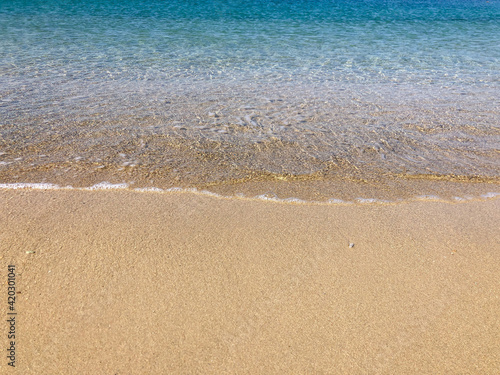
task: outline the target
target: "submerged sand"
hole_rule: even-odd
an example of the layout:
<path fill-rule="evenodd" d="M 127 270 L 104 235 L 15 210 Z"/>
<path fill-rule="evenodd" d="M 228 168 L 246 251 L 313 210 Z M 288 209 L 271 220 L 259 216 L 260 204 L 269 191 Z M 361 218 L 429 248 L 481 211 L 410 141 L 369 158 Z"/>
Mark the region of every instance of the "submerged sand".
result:
<path fill-rule="evenodd" d="M 428 201 L 381 205 L 330 205 L 296 204 L 211 197 L 189 193 L 142 193 L 127 191 L 55 191 L 1 190 L 0 195 L 0 276 L 6 281 L 8 264 L 16 265 L 17 278 L 16 369 L 9 368 L 4 354 L 0 364 L 0 373 L 37 374 L 253 374 L 497 374 L 500 367 L 500 199 L 453 204 Z M 6 321 L 6 282 L 0 312 Z M 7 348 L 7 327 L 4 322 L 1 347 Z"/>

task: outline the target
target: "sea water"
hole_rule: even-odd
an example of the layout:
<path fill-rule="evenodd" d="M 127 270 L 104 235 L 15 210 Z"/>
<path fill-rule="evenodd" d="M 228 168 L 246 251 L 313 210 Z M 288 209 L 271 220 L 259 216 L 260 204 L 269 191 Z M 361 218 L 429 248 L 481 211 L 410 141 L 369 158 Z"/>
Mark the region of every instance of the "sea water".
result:
<path fill-rule="evenodd" d="M 480 183 L 482 193 L 499 190 L 500 168 L 500 0 L 376 0 L 366 1 L 322 0 L 286 0 L 54 1 L 0 1 L 0 183 L 42 183 L 90 187 L 105 181 L 137 188 L 194 188 L 227 194 L 249 193 L 261 196 L 314 199 L 385 198 L 446 194 L 458 197 Z"/>

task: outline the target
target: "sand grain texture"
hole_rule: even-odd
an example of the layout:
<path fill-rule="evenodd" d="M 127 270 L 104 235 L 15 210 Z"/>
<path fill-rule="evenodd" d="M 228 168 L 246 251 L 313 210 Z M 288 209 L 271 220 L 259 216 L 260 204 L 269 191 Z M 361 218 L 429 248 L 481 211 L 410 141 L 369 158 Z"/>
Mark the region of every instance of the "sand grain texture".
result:
<path fill-rule="evenodd" d="M 0 276 L 6 281 L 7 264 L 15 264 L 18 274 L 17 369 L 8 368 L 4 357 L 0 364 L 1 374 L 416 374 L 497 374 L 500 367 L 500 268 L 499 200 L 453 204 L 438 202 L 417 202 L 392 205 L 303 205 L 219 198 L 183 193 L 156 194 L 121 191 L 5 191 L 0 191 Z M 4 297 L 0 312 L 5 318 L 7 305 Z M 2 348 L 8 343 L 4 324 Z"/>

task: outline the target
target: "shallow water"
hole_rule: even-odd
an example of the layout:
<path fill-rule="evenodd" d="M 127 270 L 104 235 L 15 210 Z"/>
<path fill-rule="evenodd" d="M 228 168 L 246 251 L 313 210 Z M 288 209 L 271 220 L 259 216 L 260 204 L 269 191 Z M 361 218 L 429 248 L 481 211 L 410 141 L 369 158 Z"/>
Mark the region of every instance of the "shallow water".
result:
<path fill-rule="evenodd" d="M 62 2 L 0 2 L 0 183 L 47 182 L 87 187 L 100 182 L 126 183 L 134 187 L 195 187 L 228 194 L 247 193 L 311 199 L 374 197 L 381 199 L 416 196 L 424 194 L 464 195 L 478 183 L 488 183 L 478 194 L 498 189 L 500 174 L 500 1 L 314 1 L 232 1 L 106 2 L 98 1 Z"/>

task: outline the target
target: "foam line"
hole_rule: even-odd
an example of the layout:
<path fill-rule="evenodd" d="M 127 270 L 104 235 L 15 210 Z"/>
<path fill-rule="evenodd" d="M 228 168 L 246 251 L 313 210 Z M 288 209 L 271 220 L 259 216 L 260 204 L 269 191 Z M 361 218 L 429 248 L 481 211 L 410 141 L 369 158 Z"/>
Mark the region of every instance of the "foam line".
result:
<path fill-rule="evenodd" d="M 9 189 L 13 190 L 22 189 L 26 189 L 47 190 L 58 190 L 62 189 L 59 185 L 47 183 L 12 183 L 8 184 L 0 184 L 0 189 Z M 70 188 L 72 187 L 67 187 Z"/>
<path fill-rule="evenodd" d="M 89 190 L 99 190 L 118 189 L 125 189 L 129 187 L 129 185 L 125 183 L 116 184 L 112 184 L 108 182 L 101 182 L 90 187 L 84 188 L 82 189 Z"/>
<path fill-rule="evenodd" d="M 270 201 L 281 203 L 304 204 L 323 204 L 338 205 L 361 204 L 365 205 L 380 204 L 388 204 L 409 201 L 430 201 L 453 202 L 459 203 L 470 201 L 476 199 L 484 200 L 493 199 L 500 197 L 500 193 L 494 192 L 489 192 L 476 197 L 468 195 L 463 197 L 456 196 L 450 199 L 444 199 L 435 195 L 420 195 L 405 200 L 399 199 L 393 201 L 371 198 L 357 198 L 350 201 L 332 198 L 326 201 L 308 201 L 294 197 L 286 198 L 279 198 L 276 194 L 271 192 L 253 197 L 249 197 L 239 193 L 233 196 L 225 196 L 205 190 L 199 190 L 195 188 L 186 188 L 174 187 L 166 189 L 162 189 L 157 187 L 150 187 L 130 189 L 128 183 L 123 183 L 113 184 L 105 181 L 88 187 L 75 188 L 71 186 L 61 186 L 56 184 L 46 183 L 0 183 L 0 189 L 11 190 L 27 189 L 36 190 L 71 190 L 88 191 L 111 190 L 128 190 L 140 193 L 144 192 L 157 193 L 192 193 L 202 195 L 228 199 L 235 198 L 240 199 Z"/>

